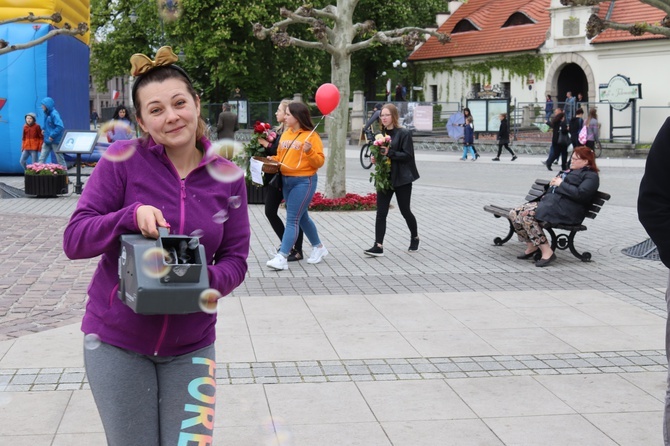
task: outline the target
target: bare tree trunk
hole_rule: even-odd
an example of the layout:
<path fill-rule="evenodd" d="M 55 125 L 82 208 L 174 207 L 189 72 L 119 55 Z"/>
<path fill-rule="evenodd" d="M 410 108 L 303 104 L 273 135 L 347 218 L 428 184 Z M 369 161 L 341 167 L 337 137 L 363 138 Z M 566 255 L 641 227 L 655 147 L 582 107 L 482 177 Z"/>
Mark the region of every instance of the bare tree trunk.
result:
<path fill-rule="evenodd" d="M 329 153 L 327 164 L 326 197 L 331 198 L 343 197 L 346 193 L 346 153 L 349 113 L 349 106 L 351 59 L 349 54 L 343 55 L 333 55 L 331 59 L 331 80 L 338 88 L 340 92 L 340 103 L 332 115 L 332 119 L 328 117 L 326 127 L 329 138 Z"/>

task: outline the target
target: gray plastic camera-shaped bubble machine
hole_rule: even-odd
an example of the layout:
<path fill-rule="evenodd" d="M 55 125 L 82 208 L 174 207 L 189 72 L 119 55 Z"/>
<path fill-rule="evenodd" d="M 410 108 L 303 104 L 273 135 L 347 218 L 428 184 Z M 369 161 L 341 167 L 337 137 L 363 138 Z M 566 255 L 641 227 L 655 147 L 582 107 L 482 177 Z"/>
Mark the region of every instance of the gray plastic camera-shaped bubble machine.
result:
<path fill-rule="evenodd" d="M 139 234 L 122 235 L 120 239 L 121 243 L 121 250 L 118 262 L 119 282 L 118 297 L 137 314 L 184 314 L 202 311 L 200 305 L 200 296 L 209 286 L 207 267 L 205 263 L 205 251 L 198 238 L 182 235 L 169 235 L 167 228 L 159 228 L 159 238 L 155 240 L 146 238 Z"/>

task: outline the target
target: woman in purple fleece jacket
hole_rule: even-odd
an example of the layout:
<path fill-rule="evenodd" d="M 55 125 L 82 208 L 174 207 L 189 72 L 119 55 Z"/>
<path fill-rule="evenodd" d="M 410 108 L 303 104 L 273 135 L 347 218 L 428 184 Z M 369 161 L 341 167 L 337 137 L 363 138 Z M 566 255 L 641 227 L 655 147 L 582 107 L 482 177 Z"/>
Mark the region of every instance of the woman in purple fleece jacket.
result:
<path fill-rule="evenodd" d="M 155 63 L 141 54 L 131 57 L 135 79 L 132 95 L 138 123 L 146 135 L 140 139 L 116 142 L 108 149 L 114 153 L 135 152 L 126 161 L 104 156 L 97 165 L 86 186 L 64 234 L 64 251 L 70 259 L 101 258 L 88 289 L 88 299 L 82 327 L 87 343 L 84 354 L 87 375 L 110 445 L 212 444 L 216 384 L 214 347 L 216 315 L 202 312 L 182 315 L 137 315 L 117 297 L 120 235 L 138 233 L 150 238 L 158 237 L 158 227 L 169 227 L 174 234 L 201 233 L 200 243 L 205 248 L 210 286 L 225 296 L 241 284 L 247 271 L 250 231 L 244 178 L 229 182 L 219 182 L 208 174 L 207 163 L 230 163 L 217 157 L 204 156 L 211 143 L 204 137 L 205 124 L 200 117 L 200 101 L 186 73 L 173 64 L 178 59 L 168 46 L 158 50 Z M 223 224 L 217 215 L 226 210 L 228 218 Z"/>

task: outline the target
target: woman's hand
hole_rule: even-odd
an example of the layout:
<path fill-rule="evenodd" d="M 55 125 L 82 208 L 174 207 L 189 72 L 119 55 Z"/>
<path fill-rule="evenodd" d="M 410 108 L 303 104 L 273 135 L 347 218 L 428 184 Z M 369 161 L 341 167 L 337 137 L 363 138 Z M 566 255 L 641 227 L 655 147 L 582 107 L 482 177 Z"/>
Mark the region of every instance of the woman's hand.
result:
<path fill-rule="evenodd" d="M 265 148 L 267 148 L 270 146 L 270 142 L 263 138 L 260 138 L 259 136 L 258 140 L 259 144 Z"/>
<path fill-rule="evenodd" d="M 310 152 L 312 148 L 312 144 L 308 141 L 305 141 L 302 147 L 305 153 L 306 153 Z"/>
<path fill-rule="evenodd" d="M 384 147 L 384 146 L 380 148 L 380 154 L 386 156 L 388 155 L 389 147 Z"/>
<path fill-rule="evenodd" d="M 560 177 L 554 177 L 550 182 L 550 186 L 558 187 L 562 183 L 563 179 Z"/>
<path fill-rule="evenodd" d="M 375 156 L 373 155 L 371 155 L 370 158 L 372 164 L 375 164 L 376 162 Z"/>
<path fill-rule="evenodd" d="M 136 221 L 141 232 L 144 237 L 157 239 L 159 235 L 157 227 L 163 227 L 170 228 L 170 224 L 165 219 L 162 213 L 158 208 L 148 205 L 142 205 L 137 208 L 136 213 Z"/>

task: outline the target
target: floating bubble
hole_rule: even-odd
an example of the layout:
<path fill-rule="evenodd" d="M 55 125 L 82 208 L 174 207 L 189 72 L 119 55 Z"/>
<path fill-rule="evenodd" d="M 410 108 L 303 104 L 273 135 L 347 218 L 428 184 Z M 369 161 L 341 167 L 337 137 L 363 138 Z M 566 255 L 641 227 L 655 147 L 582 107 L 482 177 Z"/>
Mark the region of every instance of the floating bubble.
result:
<path fill-rule="evenodd" d="M 292 438 L 292 434 L 286 422 L 280 417 L 270 417 L 264 421 L 261 427 L 261 431 L 264 438 L 264 446 L 268 446 L 287 445 L 291 444 Z"/>
<path fill-rule="evenodd" d="M 199 299 L 199 306 L 202 311 L 209 314 L 214 314 L 217 312 L 217 308 L 218 300 L 222 297 L 220 291 L 210 288 L 205 290 L 200 294 Z"/>
<path fill-rule="evenodd" d="M 223 224 L 229 218 L 227 210 L 223 209 L 213 215 L 212 219 L 215 223 L 219 224 Z"/>
<path fill-rule="evenodd" d="M 170 257 L 169 253 L 165 250 L 159 247 L 152 247 L 145 251 L 142 257 L 142 270 L 147 277 L 156 278 L 162 278 L 168 274 L 170 270 L 170 266 L 166 264 Z"/>
<path fill-rule="evenodd" d="M 134 141 L 133 143 L 120 145 L 114 144 L 110 146 L 102 153 L 102 157 L 110 161 L 115 162 L 121 162 L 126 161 L 134 155 L 136 151 L 136 144 Z"/>
<path fill-rule="evenodd" d="M 86 334 L 84 337 L 84 348 L 88 350 L 94 350 L 98 348 L 101 344 L 100 336 L 94 333 L 89 333 L 91 334 Z"/>
<path fill-rule="evenodd" d="M 182 2 L 178 0 L 157 0 L 157 4 L 159 13 L 163 21 L 172 21 L 176 20 L 181 16 L 182 12 Z"/>
<path fill-rule="evenodd" d="M 207 151 L 207 156 L 212 157 L 217 155 L 221 157 L 226 159 L 231 160 L 237 155 L 242 153 L 243 149 L 243 144 L 232 139 L 220 139 L 222 140 L 213 141 L 210 147 Z"/>
<path fill-rule="evenodd" d="M 241 205 L 241 197 L 239 196 L 230 196 L 228 200 L 229 206 L 234 209 L 236 209 L 240 207 Z"/>
<path fill-rule="evenodd" d="M 190 236 L 188 237 L 199 238 L 204 236 L 204 230 L 200 229 L 193 230 L 192 233 L 188 235 Z"/>
<path fill-rule="evenodd" d="M 188 242 L 188 249 L 193 250 L 195 250 L 199 245 L 199 241 L 197 237 L 192 237 Z"/>
<path fill-rule="evenodd" d="M 244 171 L 233 163 L 220 157 L 217 157 L 207 163 L 207 170 L 211 177 L 217 181 L 225 183 L 231 183 L 241 179 L 244 175 Z"/>

